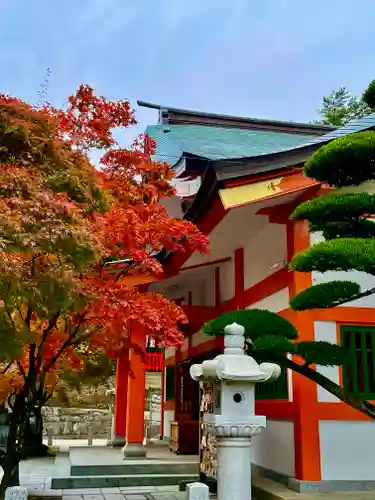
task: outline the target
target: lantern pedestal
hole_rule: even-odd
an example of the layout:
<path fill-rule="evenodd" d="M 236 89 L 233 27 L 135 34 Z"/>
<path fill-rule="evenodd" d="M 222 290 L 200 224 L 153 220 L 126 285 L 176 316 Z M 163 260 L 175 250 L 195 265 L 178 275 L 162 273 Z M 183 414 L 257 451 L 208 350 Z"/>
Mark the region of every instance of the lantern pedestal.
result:
<path fill-rule="evenodd" d="M 244 354 L 245 330 L 241 325 L 234 323 L 225 327 L 224 347 L 224 354 L 218 356 L 213 360 L 208 360 L 199 365 L 193 365 L 190 369 L 190 374 L 194 380 L 202 382 L 210 381 L 214 384 L 215 414 L 204 414 L 203 421 L 208 433 L 217 437 L 217 478 L 218 500 L 251 500 L 251 436 L 258 434 L 266 425 L 266 416 L 255 416 L 255 384 L 260 382 L 273 381 L 280 377 L 281 370 L 279 366 L 272 363 L 264 363 L 260 365 L 251 357 Z"/>
<path fill-rule="evenodd" d="M 246 438 L 232 437 L 230 438 L 218 437 L 217 441 L 218 461 L 218 499 L 232 499 L 251 500 L 251 438 Z"/>
<path fill-rule="evenodd" d="M 207 415 L 205 420 L 208 424 L 208 430 L 211 434 L 216 436 L 217 442 L 217 451 L 218 499 L 233 498 L 243 500 L 251 500 L 251 464 L 252 460 L 251 449 L 251 440 L 252 436 L 260 433 L 262 428 L 266 426 L 266 417 L 256 416 L 244 423 L 224 422 L 219 418 L 211 415 Z M 213 420 L 217 420 L 216 425 L 211 424 Z"/>

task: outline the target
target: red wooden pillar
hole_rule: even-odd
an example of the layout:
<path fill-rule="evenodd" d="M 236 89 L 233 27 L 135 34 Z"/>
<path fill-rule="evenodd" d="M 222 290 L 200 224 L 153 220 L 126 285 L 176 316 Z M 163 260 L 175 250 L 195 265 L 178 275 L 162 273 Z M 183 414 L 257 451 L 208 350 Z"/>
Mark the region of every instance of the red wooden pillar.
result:
<path fill-rule="evenodd" d="M 115 447 L 123 447 L 126 443 L 126 432 L 127 410 L 128 387 L 129 367 L 129 351 L 127 350 L 117 359 L 116 374 L 115 410 L 114 421 L 114 438 L 111 444 Z"/>
<path fill-rule="evenodd" d="M 317 410 L 317 384 L 299 374 L 293 372 L 292 376 L 293 390 L 293 399 L 296 409 L 294 420 L 295 479 L 305 481 L 318 481 L 322 480 L 320 447 L 319 420 L 315 407 Z M 288 260 L 290 261 L 295 254 L 310 247 L 310 239 L 307 221 L 288 221 L 287 226 Z M 313 341 L 315 337 L 313 317 L 308 310 L 294 313 L 293 322 L 300 334 L 299 341 Z M 311 273 L 300 273 L 293 271 L 289 285 L 289 293 L 290 299 L 313 284 Z"/>
<path fill-rule="evenodd" d="M 128 379 L 128 399 L 127 412 L 126 429 L 127 443 L 124 449 L 124 458 L 137 458 L 146 456 L 146 449 L 144 445 L 144 418 L 145 396 L 146 370 L 146 366 L 141 354 L 136 352 L 132 347 L 130 357 L 131 374 Z M 146 342 L 146 335 L 141 331 L 132 331 L 132 342 L 136 344 L 145 352 Z"/>

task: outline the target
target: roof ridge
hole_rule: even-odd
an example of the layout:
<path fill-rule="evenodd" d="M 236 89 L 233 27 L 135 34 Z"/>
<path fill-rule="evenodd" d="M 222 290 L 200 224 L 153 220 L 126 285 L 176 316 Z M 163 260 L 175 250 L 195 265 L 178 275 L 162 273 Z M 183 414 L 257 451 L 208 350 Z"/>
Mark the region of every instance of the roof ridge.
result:
<path fill-rule="evenodd" d="M 171 107 L 147 102 L 141 100 L 137 100 L 138 106 L 158 110 L 160 114 L 158 119 L 160 119 L 162 113 L 174 112 L 189 115 L 193 115 L 223 119 L 234 120 L 245 123 L 263 124 L 286 125 L 313 129 L 331 131 L 337 128 L 333 126 L 303 122 L 298 122 L 287 120 L 278 120 L 258 118 L 249 117 L 207 112 L 203 111 Z"/>

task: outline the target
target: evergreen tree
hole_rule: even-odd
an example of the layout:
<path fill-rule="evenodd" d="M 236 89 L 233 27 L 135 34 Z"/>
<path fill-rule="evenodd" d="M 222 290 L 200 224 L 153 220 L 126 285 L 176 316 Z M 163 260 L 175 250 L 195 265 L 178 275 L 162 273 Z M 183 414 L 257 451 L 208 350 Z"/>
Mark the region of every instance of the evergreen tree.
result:
<path fill-rule="evenodd" d="M 331 93 L 323 97 L 321 108 L 316 111 L 321 115 L 322 119 L 315 122 L 326 125 L 331 125 L 339 127 L 344 125 L 351 120 L 360 118 L 371 113 L 371 109 L 366 102 L 363 97 L 352 96 L 349 92 L 346 87 L 340 87 L 339 89 L 331 91 Z"/>
<path fill-rule="evenodd" d="M 366 182 L 375 180 L 375 132 L 367 131 L 344 136 L 320 148 L 303 167 L 305 175 L 333 187 L 332 193 L 303 203 L 295 209 L 291 219 L 308 221 L 310 233 L 319 232 L 323 240 L 296 255 L 289 266 L 296 272 L 359 271 L 375 276 L 375 223 L 372 219 L 375 214 L 375 195 L 366 191 Z M 254 309 L 227 313 L 204 326 L 206 333 L 221 335 L 225 326 L 235 321 L 245 327 L 248 353 L 260 361 L 273 361 L 309 378 L 350 406 L 375 419 L 375 406 L 368 401 L 363 400 L 316 371 L 311 365 L 338 366 L 349 362 L 348 352 L 340 345 L 317 341 L 296 342 L 298 335 L 296 328 L 288 321 L 271 312 Z M 375 287 L 363 290 L 358 282 L 344 280 L 335 280 L 330 282 L 315 284 L 295 296 L 291 301 L 291 308 L 297 311 L 335 307 L 375 293 Z M 363 100 L 370 109 L 375 109 L 375 81 L 373 81 L 363 95 Z M 296 355 L 292 360 L 288 354 Z"/>

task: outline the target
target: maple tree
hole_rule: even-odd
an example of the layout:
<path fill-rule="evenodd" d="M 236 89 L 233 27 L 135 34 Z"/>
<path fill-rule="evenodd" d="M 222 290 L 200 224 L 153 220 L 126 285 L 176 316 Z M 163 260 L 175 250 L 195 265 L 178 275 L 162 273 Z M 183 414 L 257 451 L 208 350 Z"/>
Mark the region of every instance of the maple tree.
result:
<path fill-rule="evenodd" d="M 0 496 L 6 487 L 17 482 L 18 463 L 27 452 L 27 435 L 42 425 L 41 408 L 48 400 L 57 386 L 60 374 L 67 370 L 81 370 L 87 350 L 105 353 L 114 359 L 124 348 L 141 349 L 132 342 L 132 332 L 141 330 L 165 345 L 176 345 L 183 340 L 178 325 L 188 322 L 182 309 L 162 296 L 127 284 L 127 276 L 151 273 L 157 275 L 164 271 L 156 256 L 162 249 L 207 251 L 208 240 L 191 222 L 170 218 L 161 200 L 174 194 L 171 182 L 174 172 L 167 164 L 152 160 L 156 145 L 147 136 L 139 137 L 130 148 L 121 148 L 113 134 L 115 129 L 136 124 L 135 115 L 128 101 L 112 101 L 96 95 L 92 88 L 82 85 L 70 99 L 67 110 L 56 109 L 47 104 L 32 106 L 17 98 L 0 95 L 0 396 L 0 402 L 6 402 L 9 407 L 9 430 L 6 450 L 0 457 L 4 474 L 0 489 Z M 88 159 L 91 148 L 103 150 L 100 168 L 96 169 Z M 109 258 L 120 262 L 115 267 L 107 265 Z"/>

